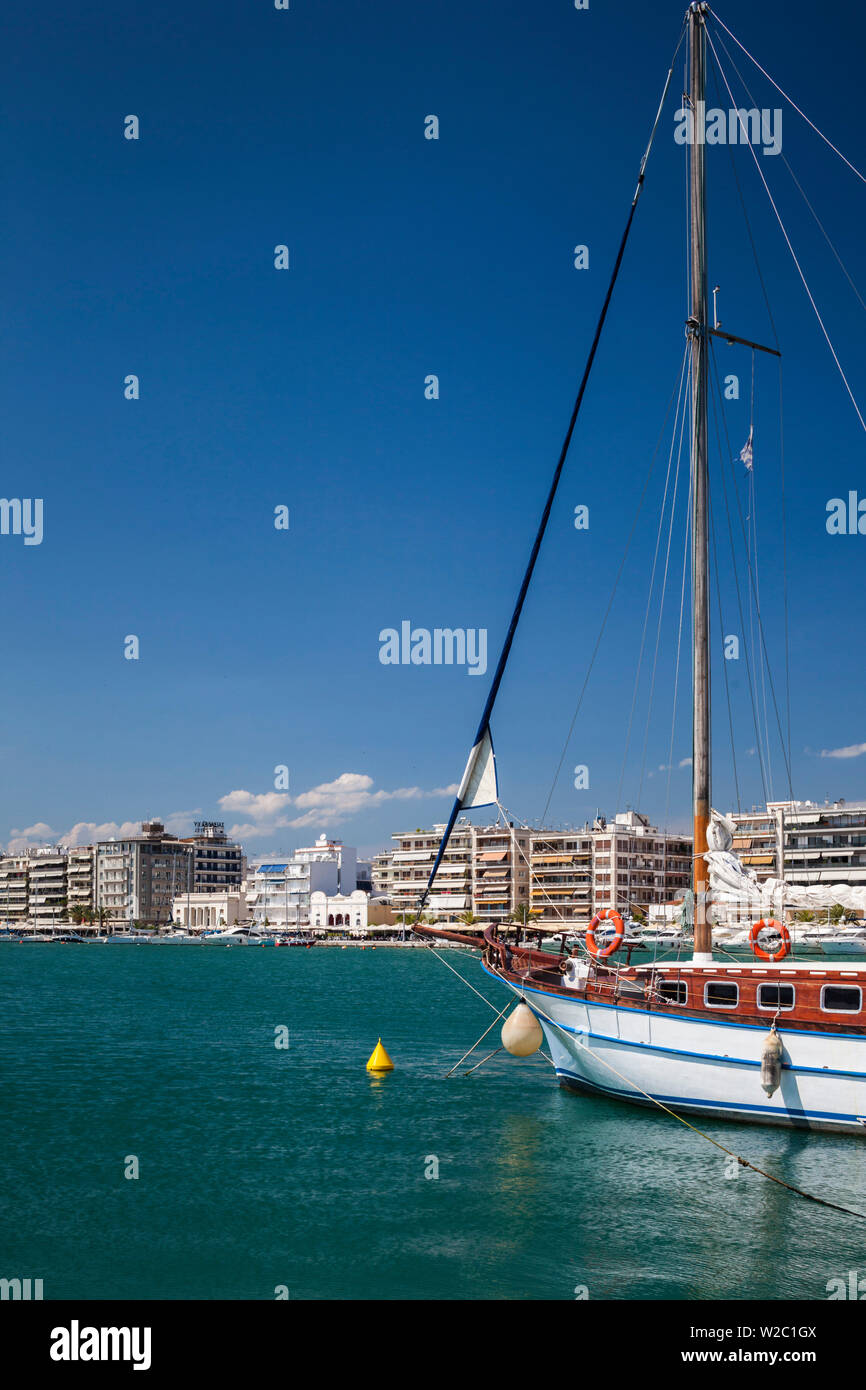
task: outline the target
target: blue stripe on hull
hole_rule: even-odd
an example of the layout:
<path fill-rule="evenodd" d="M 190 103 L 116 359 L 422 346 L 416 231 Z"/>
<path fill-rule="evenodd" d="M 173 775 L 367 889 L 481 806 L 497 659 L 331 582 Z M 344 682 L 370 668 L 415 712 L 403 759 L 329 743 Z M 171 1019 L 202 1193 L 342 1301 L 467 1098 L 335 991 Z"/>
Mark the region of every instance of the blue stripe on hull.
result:
<path fill-rule="evenodd" d="M 841 1123 L 851 1130 L 866 1135 L 866 1128 L 855 1115 L 833 1112 L 808 1111 L 792 1108 L 781 1111 L 776 1107 L 732 1102 L 702 1101 L 694 1098 L 654 1093 L 653 1100 L 691 1112 L 723 1118 L 751 1118 L 805 1128 L 812 1126 L 829 1127 Z M 557 1068 L 557 1076 L 567 1088 L 588 1092 L 651 1107 L 652 1101 L 633 1091 L 597 1084 L 563 1068 Z"/>
<path fill-rule="evenodd" d="M 572 1026 L 557 1022 L 557 1028 L 573 1036 L 586 1037 L 601 1043 L 609 1043 L 616 1047 L 630 1047 L 645 1053 L 654 1053 L 710 1061 L 722 1065 L 761 1068 L 760 1060 L 732 1057 L 725 1055 L 674 1048 L 599 1033 L 592 1030 L 577 1029 Z M 866 1073 L 834 1069 L 829 1067 L 811 1067 L 782 1061 L 782 1069 L 795 1076 L 809 1074 L 866 1080 Z M 687 1020 L 701 1025 L 704 1020 Z M 542 1024 L 548 1020 L 541 1019 Z"/>

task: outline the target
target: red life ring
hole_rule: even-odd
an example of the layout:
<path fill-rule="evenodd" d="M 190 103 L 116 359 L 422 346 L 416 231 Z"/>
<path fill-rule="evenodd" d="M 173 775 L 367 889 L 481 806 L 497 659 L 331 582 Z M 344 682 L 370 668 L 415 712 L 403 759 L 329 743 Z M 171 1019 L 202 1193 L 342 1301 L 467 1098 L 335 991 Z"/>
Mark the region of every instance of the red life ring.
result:
<path fill-rule="evenodd" d="M 624 926 L 620 914 L 614 909 L 602 909 L 593 917 L 586 934 L 586 945 L 589 952 L 593 957 L 606 958 L 619 949 L 624 937 Z M 614 923 L 615 929 L 615 934 L 609 943 L 602 948 L 598 947 L 595 937 L 595 930 L 602 920 L 608 920 Z"/>
<path fill-rule="evenodd" d="M 789 931 L 784 924 L 775 919 L 761 920 L 752 925 L 749 938 L 751 947 L 757 957 L 764 960 L 776 962 L 782 960 L 790 951 L 791 943 Z M 775 928 L 781 936 L 781 943 L 779 949 L 774 953 L 767 952 L 759 945 L 758 940 L 761 930 Z"/>

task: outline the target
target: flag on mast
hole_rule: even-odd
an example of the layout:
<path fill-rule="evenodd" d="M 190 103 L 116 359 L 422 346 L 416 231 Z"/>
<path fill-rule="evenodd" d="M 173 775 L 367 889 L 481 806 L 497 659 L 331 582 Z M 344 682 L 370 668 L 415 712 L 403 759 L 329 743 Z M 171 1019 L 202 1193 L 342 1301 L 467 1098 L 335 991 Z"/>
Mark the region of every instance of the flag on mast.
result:
<path fill-rule="evenodd" d="M 747 470 L 753 471 L 753 427 L 750 427 L 748 439 L 740 453 L 739 458 L 745 465 Z"/>

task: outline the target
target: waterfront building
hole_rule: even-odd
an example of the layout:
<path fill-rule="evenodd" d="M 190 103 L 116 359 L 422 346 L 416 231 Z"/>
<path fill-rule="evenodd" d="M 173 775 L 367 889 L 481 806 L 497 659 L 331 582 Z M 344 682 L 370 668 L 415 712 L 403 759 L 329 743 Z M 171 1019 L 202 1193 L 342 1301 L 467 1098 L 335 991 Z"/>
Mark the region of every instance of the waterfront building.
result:
<path fill-rule="evenodd" d="M 362 889 L 357 889 L 349 894 L 329 894 L 318 889 L 311 893 L 310 914 L 309 922 L 311 929 L 324 931 L 341 928 L 354 930 L 366 930 L 368 925 L 368 896 Z"/>
<path fill-rule="evenodd" d="M 291 857 L 293 864 L 301 866 L 322 863 L 332 863 L 336 865 L 338 889 L 343 894 L 351 893 L 357 886 L 357 853 L 354 847 L 344 845 L 342 841 L 329 839 L 323 832 L 312 847 L 302 847 L 295 850 Z"/>
<path fill-rule="evenodd" d="M 832 803 L 794 800 L 771 801 L 761 810 L 728 813 L 735 826 L 732 848 L 746 867 L 754 871 L 759 881 L 769 878 L 781 878 L 795 886 L 844 883 L 854 887 L 866 887 L 866 800 L 849 802 L 841 799 Z M 725 921 L 750 921 L 754 914 L 750 907 L 727 909 Z"/>
<path fill-rule="evenodd" d="M 547 927 L 552 931 L 570 930 L 574 931 L 585 930 L 593 913 L 593 841 L 590 827 L 586 826 L 581 830 L 562 830 L 534 832 L 530 838 L 531 890 L 532 917 L 536 925 Z"/>
<path fill-rule="evenodd" d="M 67 914 L 71 919 L 76 910 L 86 914 L 92 913 L 95 908 L 95 860 L 96 852 L 93 846 L 83 846 L 69 850 L 67 856 Z"/>
<path fill-rule="evenodd" d="M 426 886 L 444 828 L 444 824 L 430 829 L 395 833 L 396 848 L 391 852 L 390 901 L 394 914 L 415 915 L 421 894 Z M 472 878 L 473 828 L 464 818 L 456 823 L 425 908 L 425 915 L 439 921 L 452 920 L 472 908 Z"/>
<path fill-rule="evenodd" d="M 193 836 L 183 838 L 180 842 L 193 846 L 192 892 L 226 892 L 230 890 L 237 892 L 241 889 L 244 875 L 244 853 L 240 845 L 227 839 L 224 822 L 210 821 L 196 821 Z"/>
<path fill-rule="evenodd" d="M 314 845 L 296 850 L 290 858 L 260 864 L 254 871 L 252 892 L 249 899 L 253 918 L 257 925 L 267 925 L 282 929 L 296 928 L 310 923 L 311 897 L 314 892 L 347 896 L 356 891 L 356 850 L 338 841 L 330 840 L 323 833 Z"/>
<path fill-rule="evenodd" d="M 650 906 L 681 897 L 691 885 L 692 839 L 677 832 L 662 831 L 650 824 L 648 817 L 631 810 L 616 815 L 611 823 L 600 817 L 593 825 L 593 913 L 605 908 L 637 907 L 645 912 Z"/>
<path fill-rule="evenodd" d="M 534 921 L 552 929 L 581 929 L 600 908 L 641 908 L 682 895 L 690 881 L 691 841 L 679 833 L 661 831 L 640 814 L 629 810 L 608 823 L 603 817 L 582 829 L 532 830 L 508 824 L 473 826 L 465 820 L 457 821 L 424 911 L 438 921 L 451 920 L 470 910 L 481 923 L 506 921 L 525 905 Z M 413 916 L 431 871 L 444 826 L 394 834 L 397 846 L 389 858 L 390 900 L 394 911 Z"/>
<path fill-rule="evenodd" d="M 12 924 L 26 921 L 28 916 L 29 870 L 31 855 L 24 853 L 0 857 L 0 923 Z"/>
<path fill-rule="evenodd" d="M 230 927 L 247 920 L 248 911 L 246 897 L 242 891 L 232 891 L 204 890 L 182 895 L 175 898 L 172 905 L 172 921 L 194 932 L 205 929 L 215 929 L 222 926 Z"/>
<path fill-rule="evenodd" d="M 530 909 L 530 833 L 528 829 L 516 828 L 513 823 L 482 827 L 473 827 L 472 842 L 472 911 L 482 924 L 509 920 L 519 907 Z"/>
<path fill-rule="evenodd" d="M 389 849 L 378 852 L 371 861 L 371 892 L 373 897 L 390 900 L 393 880 L 393 863 L 394 849 Z"/>
<path fill-rule="evenodd" d="M 96 846 L 96 907 L 103 910 L 110 921 L 127 925 L 136 922 L 157 925 L 171 921 L 173 902 L 191 883 L 193 867 L 193 846 L 166 833 L 162 822 L 154 820 L 142 823 L 142 836 L 101 842 Z"/>
<path fill-rule="evenodd" d="M 31 856 L 29 866 L 28 897 L 28 918 L 34 927 L 56 926 L 66 919 L 67 905 L 67 856 L 64 850 L 39 850 Z"/>

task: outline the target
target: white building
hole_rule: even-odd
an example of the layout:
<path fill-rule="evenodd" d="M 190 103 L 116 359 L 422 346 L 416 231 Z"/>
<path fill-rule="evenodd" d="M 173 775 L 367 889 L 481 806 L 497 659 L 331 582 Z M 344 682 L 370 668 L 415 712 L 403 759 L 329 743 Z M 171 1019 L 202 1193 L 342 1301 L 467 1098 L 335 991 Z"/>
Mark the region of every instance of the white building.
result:
<path fill-rule="evenodd" d="M 311 892 L 310 917 L 310 926 L 313 930 L 344 929 L 365 931 L 368 925 L 368 895 L 361 890 L 356 889 L 351 894 L 328 894 L 322 891 Z"/>
<path fill-rule="evenodd" d="M 173 921 L 192 931 L 216 928 L 223 926 L 230 927 L 247 919 L 247 905 L 245 893 L 238 891 L 198 891 L 174 898 L 172 906 Z"/>
<path fill-rule="evenodd" d="M 329 840 L 323 833 L 314 846 L 297 849 L 289 859 L 262 863 L 255 868 L 252 878 L 252 892 L 247 895 L 253 919 L 257 925 L 283 929 L 295 929 L 310 923 L 312 894 L 317 892 L 332 896 L 352 894 L 356 888 L 356 850 L 337 841 Z"/>
<path fill-rule="evenodd" d="M 357 888 L 357 853 L 354 847 L 343 845 L 342 841 L 329 839 L 323 832 L 318 838 L 314 846 L 296 849 L 291 857 L 292 862 L 297 865 L 321 863 L 332 863 L 336 865 L 338 890 L 343 894 L 349 894 Z"/>
<path fill-rule="evenodd" d="M 16 923 L 26 921 L 28 913 L 29 870 L 31 856 L 23 854 L 3 856 L 0 860 L 0 922 Z"/>
<path fill-rule="evenodd" d="M 66 917 L 67 899 L 67 852 L 59 850 L 41 850 L 32 856 L 29 862 L 28 919 L 36 926 L 56 926 Z"/>

